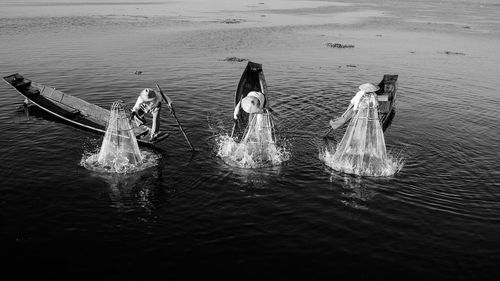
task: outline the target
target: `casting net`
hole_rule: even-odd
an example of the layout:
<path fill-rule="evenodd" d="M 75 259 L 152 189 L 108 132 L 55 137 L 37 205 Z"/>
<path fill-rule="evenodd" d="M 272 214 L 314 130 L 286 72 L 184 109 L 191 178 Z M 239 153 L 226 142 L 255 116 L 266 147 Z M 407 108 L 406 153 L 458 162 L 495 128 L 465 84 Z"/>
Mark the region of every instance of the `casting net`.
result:
<path fill-rule="evenodd" d="M 112 105 L 109 119 L 105 135 L 98 158 L 98 163 L 103 166 L 113 167 L 117 171 L 125 169 L 131 165 L 136 165 L 142 162 L 142 156 L 129 119 L 127 115 L 128 110 L 122 101 L 115 101 Z"/>
<path fill-rule="evenodd" d="M 394 162 L 387 154 L 383 131 L 379 120 L 378 111 L 378 103 L 375 93 L 364 94 L 360 102 L 359 109 L 352 118 L 341 141 L 333 154 L 327 151 L 325 153 L 325 160 L 326 164 L 335 170 L 341 171 L 347 173 L 368 176 L 388 176 L 394 174 L 397 169 Z"/>
<path fill-rule="evenodd" d="M 270 113 L 266 110 L 262 113 L 249 114 L 249 120 L 242 139 L 239 143 L 229 136 L 220 137 L 218 148 L 218 154 L 226 162 L 231 165 L 247 168 L 252 168 L 272 166 L 278 165 L 289 159 L 289 154 L 284 147 L 280 147 L 276 144 L 275 139 L 274 125 Z"/>

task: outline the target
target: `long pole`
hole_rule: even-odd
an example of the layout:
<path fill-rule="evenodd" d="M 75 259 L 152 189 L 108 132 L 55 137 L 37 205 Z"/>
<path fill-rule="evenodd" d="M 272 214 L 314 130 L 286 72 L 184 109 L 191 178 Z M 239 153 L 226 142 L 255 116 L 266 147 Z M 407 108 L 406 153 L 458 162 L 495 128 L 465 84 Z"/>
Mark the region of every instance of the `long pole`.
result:
<path fill-rule="evenodd" d="M 175 119 L 178 125 L 180 130 L 184 136 L 186 140 L 192 151 L 196 151 L 195 150 L 193 146 L 185 133 L 178 119 L 175 114 L 174 108 L 173 107 L 172 102 L 169 98 L 164 95 L 159 85 L 157 83 L 156 86 L 158 89 L 163 98 L 168 105 L 171 111 L 171 112 Z"/>
<path fill-rule="evenodd" d="M 235 130 L 236 124 L 237 121 L 233 121 L 234 123 L 232 128 L 231 137 L 232 139 Z"/>
<path fill-rule="evenodd" d="M 331 131 L 333 131 L 333 129 L 334 128 L 330 127 L 326 134 L 325 133 L 324 138 L 328 136 Z"/>

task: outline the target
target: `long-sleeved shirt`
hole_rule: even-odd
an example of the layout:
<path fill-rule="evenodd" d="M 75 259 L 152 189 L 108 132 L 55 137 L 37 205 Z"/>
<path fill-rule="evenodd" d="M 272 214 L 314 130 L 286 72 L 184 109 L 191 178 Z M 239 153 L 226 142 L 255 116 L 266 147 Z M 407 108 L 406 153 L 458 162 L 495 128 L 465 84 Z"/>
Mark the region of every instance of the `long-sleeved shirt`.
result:
<path fill-rule="evenodd" d="M 132 111 L 137 112 L 138 112 L 139 109 L 141 109 L 145 112 L 143 113 L 148 113 L 153 112 L 159 109 L 159 105 L 160 103 L 159 99 L 156 99 L 152 101 L 147 102 L 142 99 L 141 96 L 139 96 L 133 108 L 132 107 Z"/>
<path fill-rule="evenodd" d="M 361 99 L 366 92 L 361 90 L 356 93 L 356 94 L 351 100 L 351 104 L 353 104 L 353 108 L 354 110 L 358 110 L 359 104 L 361 100 Z"/>

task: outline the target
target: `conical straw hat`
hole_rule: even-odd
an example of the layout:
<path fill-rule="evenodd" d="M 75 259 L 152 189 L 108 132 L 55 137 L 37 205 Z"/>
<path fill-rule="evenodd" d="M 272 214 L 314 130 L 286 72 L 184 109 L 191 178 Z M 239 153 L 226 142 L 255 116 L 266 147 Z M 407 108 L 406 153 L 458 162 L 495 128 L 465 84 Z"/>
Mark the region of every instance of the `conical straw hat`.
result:
<path fill-rule="evenodd" d="M 241 106 L 245 112 L 250 113 L 255 113 L 260 111 L 264 104 L 265 100 L 265 98 L 263 94 L 259 92 L 253 91 L 248 93 L 246 97 L 242 99 L 241 104 Z"/>
<path fill-rule="evenodd" d="M 368 93 L 369 92 L 375 92 L 379 90 L 380 89 L 379 87 L 374 85 L 370 83 L 366 83 L 359 86 L 360 91 L 361 90 Z"/>
<path fill-rule="evenodd" d="M 159 96 L 158 95 L 153 89 L 149 88 L 145 88 L 140 94 L 142 100 L 146 102 L 150 102 L 159 100 Z"/>

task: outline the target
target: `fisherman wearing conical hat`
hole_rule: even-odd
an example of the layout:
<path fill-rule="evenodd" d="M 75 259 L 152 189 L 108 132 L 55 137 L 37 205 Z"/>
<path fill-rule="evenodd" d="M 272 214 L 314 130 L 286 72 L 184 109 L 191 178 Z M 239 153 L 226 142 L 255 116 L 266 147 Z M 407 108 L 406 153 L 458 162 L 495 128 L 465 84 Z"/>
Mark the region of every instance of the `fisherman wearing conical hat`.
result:
<path fill-rule="evenodd" d="M 359 90 L 351 100 L 348 109 L 340 117 L 335 120 L 330 120 L 329 125 L 334 129 L 338 128 L 351 119 L 358 110 L 360 101 L 365 94 L 374 93 L 380 89 L 379 87 L 370 83 L 366 83 L 359 86 Z"/>
<path fill-rule="evenodd" d="M 256 91 L 250 91 L 244 98 L 239 101 L 234 110 L 233 119 L 234 124 L 232 129 L 231 138 L 233 136 L 235 129 L 238 124 L 238 119 L 240 111 L 241 107 L 246 113 L 251 114 L 256 114 L 257 120 L 261 119 L 263 113 L 267 112 L 268 108 L 265 108 L 266 103 L 266 99 L 264 94 L 260 92 Z"/>
<path fill-rule="evenodd" d="M 374 85 L 370 83 L 366 83 L 361 85 L 358 87 L 360 89 L 353 98 L 352 98 L 350 103 L 353 105 L 353 110 L 356 112 L 358 109 L 361 99 L 365 94 L 370 93 L 374 93 L 379 90 L 379 87 Z"/>
<path fill-rule="evenodd" d="M 146 120 L 144 119 L 144 115 L 148 113 L 152 115 L 152 124 L 150 132 L 150 139 L 153 140 L 159 135 L 160 119 L 159 119 L 161 108 L 161 97 L 159 93 L 150 88 L 146 88 L 142 90 L 133 108 L 131 114 L 130 119 L 136 122 L 137 126 L 145 124 Z"/>

